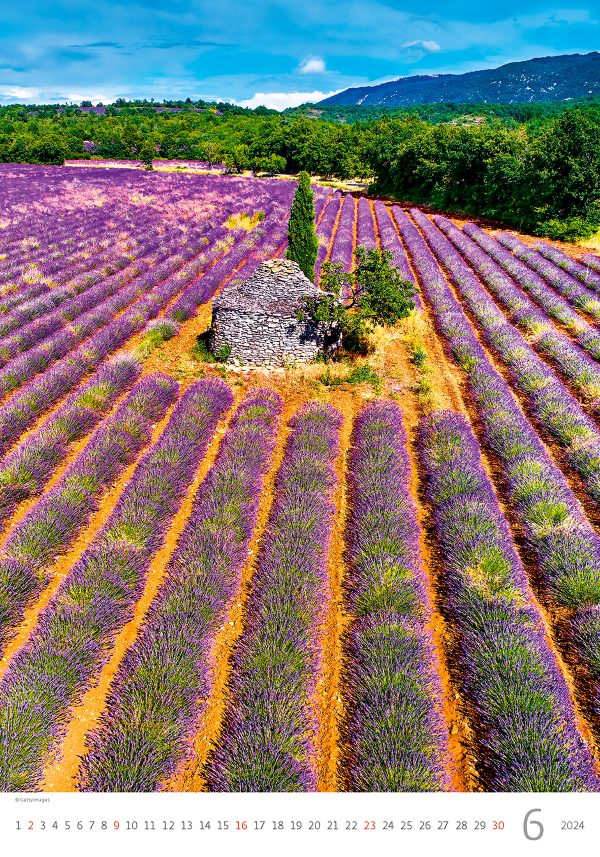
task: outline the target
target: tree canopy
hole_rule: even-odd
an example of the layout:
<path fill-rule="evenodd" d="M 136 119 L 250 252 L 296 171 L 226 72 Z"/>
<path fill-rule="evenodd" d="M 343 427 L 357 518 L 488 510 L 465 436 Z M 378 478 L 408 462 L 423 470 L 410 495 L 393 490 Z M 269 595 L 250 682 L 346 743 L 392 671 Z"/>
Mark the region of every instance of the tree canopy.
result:
<path fill-rule="evenodd" d="M 223 165 L 232 172 L 250 169 L 262 174 L 306 172 L 326 178 L 370 178 L 372 191 L 417 204 L 427 204 L 448 211 L 486 217 L 540 235 L 569 239 L 591 235 L 600 228 L 600 99 L 594 98 L 570 106 L 558 103 L 518 105 L 418 105 L 413 108 L 395 109 L 308 105 L 281 113 L 262 108 L 251 110 L 228 104 L 209 104 L 203 101 L 127 102 L 121 99 L 109 106 L 19 105 L 0 107 L 0 161 L 59 164 L 66 158 L 92 158 L 147 159 L 152 146 L 157 158 L 201 160 Z"/>
<path fill-rule="evenodd" d="M 376 325 L 391 326 L 410 314 L 414 307 L 414 285 L 404 279 L 401 270 L 392 265 L 393 256 L 389 250 L 369 249 L 359 246 L 355 254 L 356 265 L 351 272 L 346 272 L 339 263 L 326 262 L 323 266 L 320 281 L 321 295 L 306 297 L 298 316 L 302 319 L 309 317 L 321 328 L 326 340 L 335 341 L 340 338 L 347 351 L 365 352 L 368 348 L 367 335 Z"/>

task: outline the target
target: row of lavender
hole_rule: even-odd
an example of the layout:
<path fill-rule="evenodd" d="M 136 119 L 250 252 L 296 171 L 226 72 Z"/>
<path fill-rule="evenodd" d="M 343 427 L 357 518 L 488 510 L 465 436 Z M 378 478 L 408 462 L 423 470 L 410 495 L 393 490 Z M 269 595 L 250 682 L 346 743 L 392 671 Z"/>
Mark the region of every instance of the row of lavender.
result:
<path fill-rule="evenodd" d="M 198 381 L 179 400 L 158 440 L 145 453 L 106 521 L 71 568 L 42 612 L 27 642 L 12 659 L 0 685 L 0 785 L 7 790 L 39 787 L 45 761 L 68 727 L 70 711 L 84 693 L 110 655 L 111 644 L 121 627 L 128 621 L 143 590 L 151 560 L 163 540 L 223 411 L 231 405 L 232 391 L 221 381 Z M 152 419 L 177 395 L 177 384 L 167 377 L 146 381 L 159 385 L 139 416 Z M 81 494 L 72 487 L 66 499 L 64 489 L 59 500 L 70 503 L 69 515 L 79 514 Z M 129 424 L 129 432 L 148 442 L 143 424 Z M 74 465 L 83 471 L 80 480 L 85 488 L 90 471 L 90 461 Z M 110 462 L 112 456 L 104 455 L 102 460 Z"/>
<path fill-rule="evenodd" d="M 223 254 L 230 244 L 222 241 L 212 245 L 208 253 L 193 258 L 180 269 L 172 255 L 162 264 L 142 275 L 94 310 L 80 318 L 79 324 L 87 320 L 92 328 L 99 327 L 98 332 L 84 340 L 80 346 L 61 359 L 56 360 L 77 337 L 71 326 L 33 348 L 16 361 L 10 361 L 0 373 L 8 390 L 24 382 L 23 389 L 10 397 L 0 408 L 0 424 L 2 428 L 2 451 L 6 451 L 31 424 L 32 420 L 48 409 L 63 395 L 71 390 L 109 354 L 122 345 L 170 303 L 169 316 L 179 321 L 189 318 L 239 267 L 244 260 L 254 265 L 275 252 L 275 245 L 284 241 L 285 227 L 279 213 L 266 220 L 246 238 L 238 242 L 233 251 Z M 143 295 L 124 312 L 114 319 L 115 303 L 137 294 Z"/>
<path fill-rule="evenodd" d="M 485 233 L 477 234 L 477 243 L 445 218 L 435 217 L 435 222 L 451 241 L 508 313 L 510 318 L 528 333 L 531 344 L 545 356 L 551 359 L 581 394 L 584 401 L 597 411 L 599 407 L 600 383 L 600 372 L 595 358 L 600 357 L 600 335 L 597 330 L 578 314 L 550 288 L 542 283 L 535 291 L 541 309 L 527 296 L 523 288 L 494 260 L 484 251 L 494 240 Z M 575 334 L 576 342 L 549 321 L 548 315 L 556 319 L 570 331 Z M 531 280 L 521 273 L 521 280 L 531 285 Z M 589 357 L 582 349 L 589 352 Z"/>
<path fill-rule="evenodd" d="M 99 730 L 90 739 L 91 752 L 83 759 L 82 786 L 90 790 L 157 789 L 189 754 L 197 725 L 206 707 L 213 681 L 212 646 L 232 598 L 237 596 L 258 503 L 258 495 L 273 446 L 276 420 L 282 404 L 272 393 L 260 392 L 242 403 L 200 493 L 160 591 L 139 638 L 122 663 Z M 309 699 L 317 674 L 318 620 L 324 601 L 327 543 L 333 509 L 328 495 L 335 478 L 332 465 L 337 449 L 340 416 L 331 408 L 314 404 L 296 414 L 277 479 L 276 497 L 257 563 L 247 607 L 248 622 L 236 651 L 223 743 L 212 759 L 208 776 L 211 788 L 219 790 L 298 790 L 315 786 L 314 764 L 305 733 L 311 722 Z M 148 676 L 153 690 L 148 694 Z"/>
<path fill-rule="evenodd" d="M 479 445 L 464 417 L 453 412 L 440 412 L 426 419 L 421 429 L 421 455 L 435 528 L 445 565 L 442 600 L 444 613 L 455 633 L 449 658 L 462 698 L 463 709 L 474 726 L 471 751 L 483 788 L 494 791 L 567 791 L 596 790 L 600 787 L 592 756 L 579 733 L 569 689 L 547 640 L 544 626 L 492 486 L 482 466 Z"/>
<path fill-rule="evenodd" d="M 600 697 L 600 669 L 596 653 L 600 644 L 600 541 L 562 472 L 556 465 L 517 402 L 508 384 L 491 363 L 424 238 L 403 213 L 397 212 L 399 223 L 419 275 L 423 290 L 434 313 L 438 327 L 458 363 L 466 371 L 470 391 L 485 440 L 501 465 L 502 485 L 518 525 L 523 528 L 529 548 L 536 559 L 539 571 L 535 581 L 536 591 L 548 608 L 552 620 L 555 641 L 576 675 L 580 702 L 589 714 L 593 729 L 597 731 L 597 708 Z"/>
<path fill-rule="evenodd" d="M 111 283 L 114 291 L 118 286 L 118 277 L 110 277 L 109 285 L 93 283 L 94 278 L 85 277 L 83 283 L 74 278 L 65 287 L 52 289 L 35 300 L 29 300 L 12 310 L 0 326 L 0 336 L 6 337 L 0 341 L 0 349 L 6 361 L 17 351 L 27 348 L 59 327 L 67 321 L 71 321 L 85 310 L 94 306 L 94 302 L 103 299 L 111 291 L 103 292 Z M 279 186 L 279 192 L 270 203 L 269 210 L 276 215 L 273 219 L 274 224 L 282 220 L 281 207 L 285 208 L 288 202 L 289 188 Z M 158 258 L 150 256 L 142 270 L 147 270 L 158 261 L 166 259 L 176 249 L 181 238 L 176 234 L 167 245 L 161 247 Z M 124 259 L 117 260 L 119 268 L 139 255 L 143 256 L 159 245 L 157 235 L 151 235 L 142 245 L 137 254 L 130 254 Z M 194 231 L 198 239 L 206 230 L 206 226 L 191 231 L 187 229 L 184 238 L 185 243 L 194 245 Z M 35 325 L 28 325 L 25 331 L 20 330 L 18 337 L 6 338 L 10 331 L 26 322 L 31 322 L 35 319 L 39 319 Z M 91 285 L 93 289 L 83 298 L 76 298 L 77 294 Z M 216 242 L 220 236 L 213 230 L 208 232 L 209 241 Z M 59 311 L 47 313 L 64 301 L 68 302 Z M 146 224 L 142 221 L 140 225 L 143 230 L 152 221 L 149 215 Z M 255 202 L 260 201 L 261 194 L 257 192 Z M 139 268 L 133 271 L 134 275 L 139 275 Z M 93 235 L 93 224 L 89 225 Z"/>
<path fill-rule="evenodd" d="M 217 204 L 202 200 L 195 208 L 172 220 L 160 216 L 161 212 L 145 198 L 146 205 L 131 204 L 136 197 L 119 188 L 117 194 L 110 199 L 110 208 L 105 204 L 89 209 L 76 210 L 63 222 L 60 217 L 56 226 L 54 218 L 40 216 L 35 223 L 18 223 L 22 228 L 18 238 L 6 245 L 0 257 L 1 296 L 10 295 L 11 301 L 16 300 L 19 293 L 33 286 L 49 291 L 95 263 L 95 259 L 103 249 L 117 257 L 119 252 L 126 252 L 147 234 L 154 232 L 168 240 L 177 232 L 183 233 L 196 223 L 209 220 L 219 211 L 226 215 L 257 203 L 262 204 L 267 199 L 259 192 L 241 194 L 237 200 L 224 190 Z M 209 190 L 207 200 L 212 198 Z"/>
<path fill-rule="evenodd" d="M 411 213 L 421 228 L 436 255 L 448 272 L 454 284 L 476 321 L 485 341 L 500 357 L 509 370 L 511 379 L 523 394 L 537 421 L 565 448 L 569 462 L 580 475 L 593 501 L 600 502 L 600 432 L 594 420 L 586 414 L 584 409 L 560 378 L 536 353 L 523 336 L 509 322 L 476 276 L 453 246 L 422 212 L 413 209 Z M 573 368 L 573 347 L 562 360 L 561 369 L 575 379 L 578 367 Z M 402 212 L 400 219 L 408 217 Z M 592 365 L 588 371 L 596 370 Z"/>
<path fill-rule="evenodd" d="M 420 447 L 428 497 L 446 571 L 436 590 L 453 633 L 452 670 L 473 735 L 470 748 L 482 787 L 494 790 L 595 790 L 599 787 L 590 751 L 578 732 L 572 701 L 546 637 L 540 615 L 467 422 L 455 414 L 438 413 L 422 422 Z M 348 460 L 351 509 L 346 525 L 349 570 L 345 594 L 351 621 L 343 639 L 344 757 L 340 787 L 355 790 L 433 790 L 453 788 L 437 650 L 431 636 L 432 608 L 420 547 L 421 532 L 411 494 L 407 439 L 398 405 L 383 401 L 366 406 L 355 423 Z M 153 790 L 162 787 L 194 753 L 194 740 L 214 684 L 214 640 L 240 590 L 265 473 L 273 452 L 281 400 L 273 393 L 258 390 L 245 398 L 234 416 L 214 463 L 196 496 L 192 510 L 137 639 L 123 659 L 79 771 L 79 788 L 90 790 Z M 295 415 L 275 485 L 275 499 L 255 564 L 246 610 L 247 621 L 235 650 L 223 728 L 202 775 L 215 790 L 304 790 L 317 788 L 315 696 L 328 595 L 327 562 L 341 418 L 333 408 L 314 403 Z M 114 637 L 132 615 L 149 568 L 221 416 L 233 401 L 229 388 L 220 381 L 200 381 L 181 398 L 158 439 L 140 461 L 108 519 L 70 569 L 38 619 L 26 643 L 11 660 L 0 685 L 0 773 L 2 788 L 16 790 L 42 787 L 45 765 L 70 726 L 71 712 L 107 662 Z M 7 544 L 23 562 L 41 549 L 28 550 L 62 503 L 76 523 L 47 549 L 37 570 L 43 571 L 89 515 L 92 473 L 109 485 L 148 437 L 148 429 L 177 393 L 169 378 L 147 378 L 139 406 L 125 426 L 124 403 L 59 482 L 15 529 Z M 111 472 L 100 474 L 101 462 L 114 461 L 124 430 L 129 438 Z"/>
<path fill-rule="evenodd" d="M 93 791 L 150 791 L 161 787 L 189 751 L 214 681 L 213 639 L 225 620 L 226 607 L 240 589 L 241 573 L 247 557 L 265 473 L 273 449 L 281 401 L 274 393 L 259 390 L 248 395 L 237 409 L 213 465 L 196 496 L 192 511 L 166 572 L 165 579 L 151 607 L 134 645 L 126 654 L 113 685 L 99 727 L 89 738 L 90 752 L 85 756 L 80 773 L 80 788 Z"/>

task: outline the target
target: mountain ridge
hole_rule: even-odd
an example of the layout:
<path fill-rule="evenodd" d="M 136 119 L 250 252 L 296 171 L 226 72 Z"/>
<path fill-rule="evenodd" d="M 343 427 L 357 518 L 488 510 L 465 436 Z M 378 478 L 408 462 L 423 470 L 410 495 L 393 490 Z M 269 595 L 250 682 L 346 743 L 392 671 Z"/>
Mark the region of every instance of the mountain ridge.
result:
<path fill-rule="evenodd" d="M 320 101 L 321 106 L 326 104 L 403 107 L 418 104 L 446 102 L 465 103 L 508 103 L 570 100 L 600 93 L 600 51 L 584 54 L 564 54 L 508 63 L 493 69 L 483 69 L 460 74 L 442 73 L 427 75 L 412 75 L 374 85 L 350 88 Z"/>

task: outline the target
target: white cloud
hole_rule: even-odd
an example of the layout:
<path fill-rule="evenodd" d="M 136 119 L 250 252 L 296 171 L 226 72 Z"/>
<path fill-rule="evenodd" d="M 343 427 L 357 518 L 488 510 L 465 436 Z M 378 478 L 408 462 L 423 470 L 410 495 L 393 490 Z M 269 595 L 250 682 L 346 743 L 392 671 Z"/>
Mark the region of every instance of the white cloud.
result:
<path fill-rule="evenodd" d="M 0 86 L 0 97 L 4 97 L 20 99 L 29 99 L 34 98 L 39 94 L 40 90 L 32 88 L 28 88 L 20 86 Z"/>
<path fill-rule="evenodd" d="M 114 99 L 113 96 L 94 90 L 85 90 L 87 91 L 73 92 L 69 92 L 64 96 L 68 101 L 79 102 L 86 100 L 90 100 L 95 103 L 101 102 L 105 104 L 111 103 Z"/>
<path fill-rule="evenodd" d="M 259 106 L 263 106 L 281 111 L 289 107 L 297 106 L 303 103 L 313 102 L 317 102 L 335 94 L 342 90 L 335 90 L 330 92 L 313 91 L 311 92 L 276 92 L 264 93 L 258 92 L 252 98 L 237 102 L 240 106 L 245 107 L 255 108 Z"/>
<path fill-rule="evenodd" d="M 318 56 L 307 56 L 300 64 L 297 70 L 299 73 L 306 74 L 321 74 L 327 72 L 325 60 Z"/>
<path fill-rule="evenodd" d="M 418 39 L 403 43 L 402 48 L 408 48 L 417 47 L 421 48 L 427 52 L 436 52 L 440 50 L 440 46 L 439 43 L 433 40 L 428 40 Z"/>

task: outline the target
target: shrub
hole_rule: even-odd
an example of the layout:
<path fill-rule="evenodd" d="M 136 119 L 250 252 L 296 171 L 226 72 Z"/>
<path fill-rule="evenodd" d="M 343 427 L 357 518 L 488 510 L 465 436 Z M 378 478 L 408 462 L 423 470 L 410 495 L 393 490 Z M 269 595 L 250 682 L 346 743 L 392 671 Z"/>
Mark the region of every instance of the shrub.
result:
<path fill-rule="evenodd" d="M 191 353 L 194 358 L 202 362 L 213 363 L 225 363 L 231 355 L 231 346 L 227 344 L 223 345 L 214 352 L 209 351 L 208 342 L 208 332 L 198 336 L 195 344 L 191 350 Z"/>
<path fill-rule="evenodd" d="M 414 308 L 414 285 L 403 279 L 401 270 L 391 265 L 392 254 L 385 250 L 367 250 L 363 247 L 358 247 L 356 253 L 357 265 L 353 272 L 346 272 L 340 263 L 323 263 L 320 281 L 322 293 L 317 297 L 306 297 L 297 317 L 301 320 L 310 318 L 321 331 L 326 341 L 337 342 L 341 339 L 343 347 L 349 352 L 365 354 L 369 352 L 368 334 L 376 324 L 391 326 L 411 313 Z M 340 295 L 349 295 L 347 302 L 342 302 Z"/>
<path fill-rule="evenodd" d="M 419 368 L 423 366 L 427 358 L 427 353 L 424 347 L 419 345 L 415 345 L 413 349 L 412 356 L 412 360 L 415 365 Z"/>

